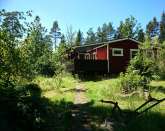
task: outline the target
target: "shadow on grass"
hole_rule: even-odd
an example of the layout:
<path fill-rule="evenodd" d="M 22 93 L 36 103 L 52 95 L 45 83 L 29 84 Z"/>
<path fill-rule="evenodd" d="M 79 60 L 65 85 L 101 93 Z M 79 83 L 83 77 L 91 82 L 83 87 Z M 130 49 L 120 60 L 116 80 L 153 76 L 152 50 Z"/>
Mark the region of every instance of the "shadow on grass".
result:
<path fill-rule="evenodd" d="M 80 89 L 73 88 L 73 89 L 66 90 L 63 92 L 85 92 L 89 89 Z"/>
<path fill-rule="evenodd" d="M 79 110 L 77 115 L 78 116 L 73 119 L 73 123 L 75 124 L 75 127 L 73 131 L 79 131 L 84 130 L 84 131 L 88 130 L 97 131 L 133 131 L 131 130 L 138 131 L 163 131 L 165 128 L 165 124 L 164 126 L 165 120 L 165 116 L 164 116 L 160 113 L 148 112 L 143 115 L 139 117 L 135 117 L 138 115 L 136 113 L 130 110 L 124 110 L 121 115 L 121 113 L 117 111 L 112 111 L 112 107 L 110 106 L 106 106 L 101 104 L 97 105 L 95 105 L 93 101 L 90 102 L 85 104 L 77 105 L 73 105 L 78 107 L 79 108 L 75 107 Z M 86 127 L 90 127 L 91 128 L 86 128 Z"/>
<path fill-rule="evenodd" d="M 92 101 L 88 103 L 84 104 L 74 105 L 73 103 L 64 101 L 65 100 L 57 101 L 51 101 L 46 98 L 41 96 L 41 91 L 38 85 L 33 84 L 29 84 L 24 86 L 18 87 L 10 86 L 6 86 L 3 82 L 0 86 L 0 130 L 3 131 L 86 131 L 88 127 L 88 129 L 92 131 L 105 131 L 110 128 L 114 131 L 122 131 L 120 130 L 130 131 L 134 130 L 135 131 L 163 131 L 165 128 L 165 116 L 158 113 L 149 112 L 140 117 L 136 119 L 131 115 L 132 113 L 131 111 L 127 111 L 126 115 L 121 117 L 117 111 L 112 114 L 112 106 L 106 106 L 102 104 L 97 105 Z M 110 123 L 111 127 L 105 126 L 105 120 Z"/>
<path fill-rule="evenodd" d="M 7 84 L 3 83 L 1 84 L 0 85 L 0 102 L 1 106 L 0 111 L 0 130 L 3 131 L 70 131 L 71 129 L 71 110 L 70 106 L 73 104 L 69 102 L 65 102 L 64 100 L 60 101 L 50 101 L 50 100 L 46 98 L 41 96 L 41 89 L 35 84 L 29 84 L 24 86 L 18 87 L 11 86 L 11 87 L 5 85 Z"/>
<path fill-rule="evenodd" d="M 165 87 L 161 86 L 150 86 L 151 90 L 155 90 L 156 92 L 160 92 L 165 94 Z"/>

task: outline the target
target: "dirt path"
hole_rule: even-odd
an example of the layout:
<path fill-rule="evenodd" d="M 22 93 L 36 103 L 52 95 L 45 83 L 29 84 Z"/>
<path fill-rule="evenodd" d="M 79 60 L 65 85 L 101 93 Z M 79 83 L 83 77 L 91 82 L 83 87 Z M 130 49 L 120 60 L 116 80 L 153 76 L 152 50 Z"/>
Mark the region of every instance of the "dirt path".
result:
<path fill-rule="evenodd" d="M 81 83 L 80 83 L 76 86 L 75 90 L 75 94 L 76 92 L 75 97 L 74 106 L 72 110 L 72 119 L 73 117 L 72 121 L 73 119 L 72 131 L 92 131 L 90 123 L 91 121 L 90 117 L 88 113 L 85 109 L 84 107 L 85 107 L 87 103 L 88 105 L 88 100 L 85 95 L 86 90 L 83 84 Z"/>
<path fill-rule="evenodd" d="M 76 92 L 75 97 L 74 105 L 75 103 L 75 105 L 80 104 L 84 104 L 88 102 L 86 97 L 85 94 L 86 90 L 83 84 L 81 84 L 81 83 L 77 85 L 76 88 L 75 94 Z"/>

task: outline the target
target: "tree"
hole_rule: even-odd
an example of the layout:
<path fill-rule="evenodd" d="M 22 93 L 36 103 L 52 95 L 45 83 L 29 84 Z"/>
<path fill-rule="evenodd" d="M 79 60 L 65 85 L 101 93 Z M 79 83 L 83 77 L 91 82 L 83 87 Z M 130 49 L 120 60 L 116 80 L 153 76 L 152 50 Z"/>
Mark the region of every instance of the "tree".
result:
<path fill-rule="evenodd" d="M 61 36 L 61 43 L 66 43 L 65 35 L 63 33 Z"/>
<path fill-rule="evenodd" d="M 26 63 L 27 69 L 29 73 L 28 73 L 31 77 L 37 74 L 42 74 L 43 70 L 46 70 L 45 67 L 48 67 L 49 64 L 51 64 L 51 59 L 53 47 L 52 49 L 52 43 L 50 35 L 48 35 L 46 34 L 46 30 L 42 25 L 38 16 L 36 16 L 34 20 L 29 27 L 28 31 L 28 35 L 25 40 L 23 46 L 22 44 L 21 49 L 22 55 L 24 59 L 24 63 Z"/>
<path fill-rule="evenodd" d="M 23 25 L 25 19 L 23 14 L 24 13 L 15 11 L 13 12 L 6 12 L 5 10 L 1 10 L 3 11 L 0 11 L 0 15 L 1 19 L 0 24 L 0 62 L 2 64 L 0 67 L 0 79 L 2 79 L 6 81 L 15 80 L 16 77 L 18 76 L 22 76 L 23 74 L 21 66 L 22 66 L 20 52 L 19 47 L 18 49 L 21 39 L 22 39 L 25 32 L 25 29 Z"/>
<path fill-rule="evenodd" d="M 160 26 L 160 35 L 159 37 L 161 44 L 164 40 L 165 42 L 165 12 L 163 12 L 161 17 Z"/>
<path fill-rule="evenodd" d="M 96 36 L 95 40 L 96 38 L 97 42 L 103 42 L 105 37 L 103 36 L 105 36 L 103 32 L 102 31 L 101 27 L 99 26 L 97 29 Z"/>
<path fill-rule="evenodd" d="M 78 46 L 82 45 L 83 41 L 83 33 L 79 30 L 77 33 L 76 40 L 75 41 L 75 45 Z"/>
<path fill-rule="evenodd" d="M 73 30 L 72 26 L 68 26 L 70 27 L 67 27 L 67 31 L 65 36 L 66 36 L 67 41 L 68 45 L 72 47 L 74 45 L 75 39 L 75 34 L 76 34 Z"/>
<path fill-rule="evenodd" d="M 109 40 L 113 40 L 115 35 L 115 30 L 111 22 L 108 23 L 107 32 L 107 39 Z"/>
<path fill-rule="evenodd" d="M 61 34 L 59 26 L 57 21 L 54 21 L 53 24 L 53 26 L 52 26 L 50 34 L 51 34 L 54 40 L 54 48 L 56 51 L 57 38 L 58 40 L 61 36 Z"/>
<path fill-rule="evenodd" d="M 155 16 L 153 19 L 154 20 L 152 20 L 147 24 L 146 29 L 146 33 L 151 39 L 156 36 L 159 36 L 160 31 L 159 28 L 159 23 L 156 18 Z"/>
<path fill-rule="evenodd" d="M 140 29 L 138 32 L 137 36 L 137 40 L 141 42 L 144 42 L 145 38 L 145 34 L 143 30 L 144 29 Z"/>
<path fill-rule="evenodd" d="M 95 33 L 94 33 L 92 28 L 91 28 L 87 31 L 87 35 L 86 39 L 85 44 L 92 44 L 96 43 L 96 38 Z"/>
<path fill-rule="evenodd" d="M 142 41 L 141 48 L 150 48 L 151 46 L 151 40 L 148 35 L 146 35 L 144 41 L 143 43 Z"/>
<path fill-rule="evenodd" d="M 102 26 L 102 28 L 100 27 L 98 27 L 97 31 L 96 35 L 97 33 L 97 41 L 100 42 L 106 42 L 110 40 L 114 39 L 115 30 L 114 29 L 111 22 L 107 23 L 109 24 L 104 23 Z"/>
<path fill-rule="evenodd" d="M 122 20 L 120 23 L 119 28 L 118 26 L 117 31 L 115 37 L 118 39 L 123 38 L 127 38 L 125 37 L 130 38 L 138 39 L 137 38 L 137 36 L 140 29 L 140 24 L 138 24 L 136 19 L 132 16 L 130 18 L 126 18 L 124 22 Z"/>

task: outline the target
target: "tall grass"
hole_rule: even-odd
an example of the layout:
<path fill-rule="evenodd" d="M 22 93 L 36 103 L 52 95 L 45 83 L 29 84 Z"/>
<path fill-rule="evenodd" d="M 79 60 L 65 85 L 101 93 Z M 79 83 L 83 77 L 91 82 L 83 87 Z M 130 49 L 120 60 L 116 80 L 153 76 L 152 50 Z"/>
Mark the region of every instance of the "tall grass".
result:
<path fill-rule="evenodd" d="M 123 95 L 121 90 L 117 85 L 118 79 L 108 79 L 110 80 L 92 81 L 88 81 L 84 83 L 86 88 L 88 89 L 87 91 L 87 95 L 88 99 L 94 100 L 93 110 L 91 110 L 93 114 L 98 114 L 100 118 L 96 118 L 99 119 L 104 118 L 109 116 L 112 112 L 111 111 L 112 106 L 108 104 L 104 104 L 100 105 L 99 100 L 103 99 L 106 100 L 110 100 L 114 101 L 118 103 L 122 110 L 126 110 L 131 112 L 135 110 L 138 107 L 145 102 L 145 101 L 142 90 L 138 90 L 132 93 L 127 95 Z M 141 130 L 142 131 L 161 131 L 165 130 L 165 101 L 149 110 L 140 117 L 135 119 L 130 120 L 130 121 L 125 128 L 119 128 L 115 129 L 116 131 L 120 130 L 129 131 L 133 131 L 131 130 L 137 131 Z M 150 85 L 152 98 L 153 97 L 159 99 L 164 98 L 165 96 L 165 81 L 152 81 Z M 150 106 L 150 104 L 140 110 L 141 112 L 145 109 Z M 107 113 L 106 106 L 109 112 L 110 111 L 111 112 Z"/>
<path fill-rule="evenodd" d="M 142 90 L 139 90 L 128 95 L 124 95 L 121 93 L 121 89 L 117 86 L 118 79 L 109 79 L 111 80 L 106 80 L 98 81 L 94 82 L 94 81 L 85 82 L 85 85 L 88 90 L 87 91 L 87 96 L 88 98 L 93 100 L 96 102 L 97 102 L 102 99 L 117 101 L 122 109 L 126 109 L 133 110 L 145 102 Z M 165 88 L 165 81 L 159 81 L 161 82 L 155 81 L 151 82 L 151 93 L 152 97 L 159 99 L 164 98 L 165 96 L 165 92 L 164 94 Z M 150 111 L 159 112 L 165 112 L 165 105 L 163 101 L 160 105 L 158 105 Z"/>
<path fill-rule="evenodd" d="M 57 100 L 63 100 L 63 99 L 67 101 L 73 101 L 74 99 L 74 93 L 72 92 L 65 92 L 65 91 L 75 88 L 77 81 L 71 74 L 67 73 L 63 73 L 61 74 L 57 74 L 59 75 L 50 78 L 48 77 L 39 76 L 34 79 L 33 82 L 38 85 L 39 85 L 42 91 L 42 95 L 46 97 L 51 99 L 52 101 Z"/>

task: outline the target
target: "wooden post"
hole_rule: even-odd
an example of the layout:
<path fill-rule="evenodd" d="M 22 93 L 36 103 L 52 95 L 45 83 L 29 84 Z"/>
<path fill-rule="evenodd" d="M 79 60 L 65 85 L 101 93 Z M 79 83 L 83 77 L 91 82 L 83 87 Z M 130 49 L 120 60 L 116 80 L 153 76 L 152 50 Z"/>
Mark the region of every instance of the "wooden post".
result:
<path fill-rule="evenodd" d="M 109 62 L 109 44 L 107 44 L 107 65 L 108 73 L 110 72 L 110 68 L 109 65 L 110 67 Z"/>
<path fill-rule="evenodd" d="M 96 49 L 96 61 L 97 59 L 97 47 Z"/>

